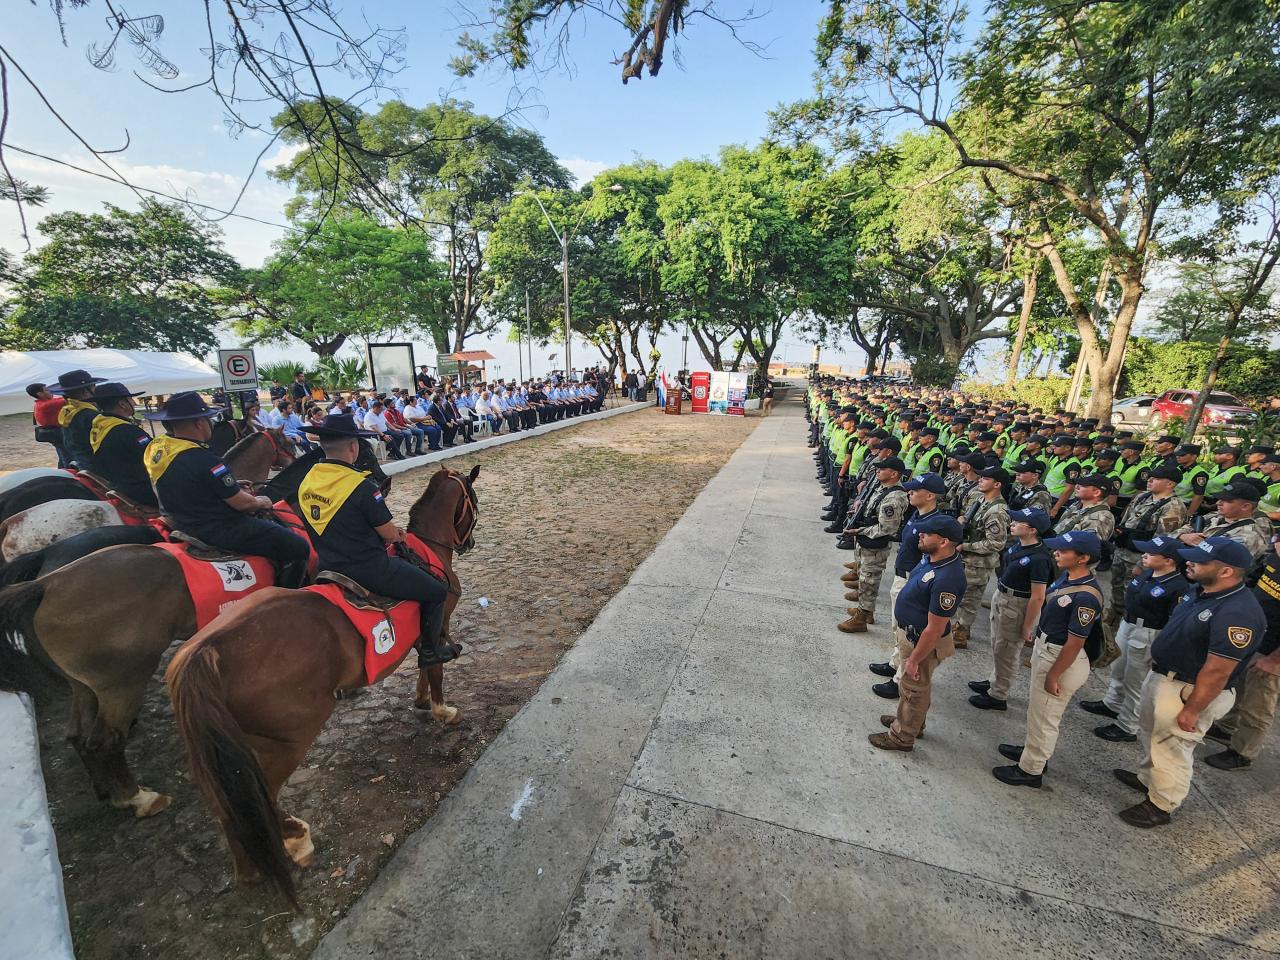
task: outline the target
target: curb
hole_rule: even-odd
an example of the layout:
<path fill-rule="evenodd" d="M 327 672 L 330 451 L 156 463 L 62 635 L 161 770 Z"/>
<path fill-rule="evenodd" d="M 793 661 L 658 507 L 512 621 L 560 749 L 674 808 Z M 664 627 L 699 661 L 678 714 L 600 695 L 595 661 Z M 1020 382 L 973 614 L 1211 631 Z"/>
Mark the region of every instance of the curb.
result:
<path fill-rule="evenodd" d="M 69 922 L 54 832 L 49 817 L 35 717 L 27 697 L 0 692 L 0 822 L 0 862 L 4 868 L 0 878 L 0 951 L 4 956 L 38 958 L 42 960 L 74 960 Z"/>
<path fill-rule="evenodd" d="M 539 436 L 558 430 L 627 413 L 635 412 L 654 406 L 648 403 L 633 403 L 565 420 L 555 421 L 513 434 L 507 433 L 451 448 L 398 461 L 394 461 L 381 465 L 384 473 L 391 476 L 441 461 L 470 454 L 527 438 Z"/>

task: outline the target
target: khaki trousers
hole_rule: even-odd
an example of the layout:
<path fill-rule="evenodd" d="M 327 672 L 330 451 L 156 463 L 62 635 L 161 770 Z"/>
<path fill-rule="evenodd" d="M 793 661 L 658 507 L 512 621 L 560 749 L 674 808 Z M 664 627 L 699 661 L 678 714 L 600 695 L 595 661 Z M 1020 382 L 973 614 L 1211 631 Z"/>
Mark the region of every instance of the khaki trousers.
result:
<path fill-rule="evenodd" d="M 1133 576 L 1132 570 L 1141 562 L 1141 554 L 1132 550 L 1116 548 L 1114 552 L 1111 573 L 1111 599 L 1110 608 L 1123 614 L 1124 608 L 1125 588 L 1128 582 Z"/>
<path fill-rule="evenodd" d="M 906 577 L 899 577 L 895 575 L 890 591 L 890 618 L 893 618 L 897 598 L 907 581 Z M 894 682 L 901 682 L 901 665 L 902 659 L 899 655 L 899 650 L 896 640 L 896 627 L 895 629 L 895 644 L 889 660 L 890 665 L 895 668 Z"/>
<path fill-rule="evenodd" d="M 857 551 L 859 558 L 859 598 L 857 602 L 858 609 L 874 615 L 881 580 L 888 561 L 890 552 L 889 548 L 875 549 L 861 548 Z"/>
<path fill-rule="evenodd" d="M 1109 687 L 1102 701 L 1119 715 L 1115 723 L 1128 734 L 1138 733 L 1138 711 L 1143 685 L 1151 666 L 1151 644 L 1158 631 L 1122 620 L 1114 638 L 1121 654 L 1111 666 Z"/>
<path fill-rule="evenodd" d="M 969 555 L 962 553 L 966 584 L 965 594 L 952 621 L 952 630 L 957 626 L 971 627 L 975 619 L 989 579 L 999 562 L 998 554 Z"/>
<path fill-rule="evenodd" d="M 992 598 L 990 612 L 990 633 L 992 642 L 993 670 L 989 680 L 990 686 L 987 694 L 994 699 L 1007 700 L 1012 683 L 1017 674 L 1023 643 L 1021 637 L 1022 626 L 1029 600 L 1001 592 L 997 589 Z"/>
<path fill-rule="evenodd" d="M 1280 677 L 1253 670 L 1246 670 L 1243 679 L 1243 688 L 1237 691 L 1237 697 L 1234 708 L 1217 722 L 1220 727 L 1232 733 L 1231 748 L 1241 755 L 1252 760 L 1259 755 L 1265 738 L 1275 717 L 1280 697 Z"/>
<path fill-rule="evenodd" d="M 1148 798 L 1158 808 L 1172 814 L 1189 794 L 1192 777 L 1194 747 L 1202 741 L 1208 728 L 1230 710 L 1235 700 L 1234 691 L 1223 690 L 1201 713 L 1195 730 L 1189 733 L 1179 728 L 1176 719 L 1194 688 L 1194 684 L 1183 682 L 1151 671 L 1144 682 L 1139 713 L 1139 741 L 1144 752 L 1137 776 L 1148 787 Z"/>
<path fill-rule="evenodd" d="M 1026 740 L 1019 765 L 1024 772 L 1033 775 L 1042 774 L 1045 766 L 1055 749 L 1062 717 L 1071 699 L 1089 677 L 1089 659 L 1082 649 L 1060 678 L 1060 694 L 1050 695 L 1044 688 L 1045 678 L 1058 659 L 1063 649 L 1060 645 L 1048 643 L 1044 633 L 1036 636 L 1028 707 Z"/>
<path fill-rule="evenodd" d="M 920 676 L 918 680 L 913 679 L 901 668 L 900 693 L 895 720 L 889 729 L 889 737 L 898 743 L 911 746 L 924 728 L 926 717 L 931 701 L 931 687 L 933 673 L 941 661 L 937 648 L 920 664 Z M 912 653 L 914 645 L 907 639 L 906 632 L 900 628 L 895 627 L 895 635 L 900 663 L 904 665 Z"/>

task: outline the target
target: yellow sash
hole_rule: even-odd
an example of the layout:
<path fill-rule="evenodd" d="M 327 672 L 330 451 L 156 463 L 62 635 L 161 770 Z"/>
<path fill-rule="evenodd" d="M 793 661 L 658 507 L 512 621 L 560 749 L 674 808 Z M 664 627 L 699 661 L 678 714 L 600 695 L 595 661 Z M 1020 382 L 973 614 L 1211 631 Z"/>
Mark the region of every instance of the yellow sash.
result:
<path fill-rule="evenodd" d="M 157 483 L 177 456 L 187 450 L 200 448 L 201 444 L 193 441 L 168 435 L 163 435 L 155 438 L 148 444 L 144 464 L 152 484 Z"/>
<path fill-rule="evenodd" d="M 64 428 L 68 428 L 71 424 L 72 419 L 80 412 L 87 410 L 97 412 L 97 407 L 88 402 L 74 399 L 66 398 L 64 405 L 59 411 L 58 418 L 59 425 Z"/>
<path fill-rule="evenodd" d="M 99 415 L 92 422 L 89 436 L 90 446 L 93 453 L 97 453 L 108 435 L 112 430 L 128 421 L 113 415 Z"/>
<path fill-rule="evenodd" d="M 350 495 L 364 481 L 366 474 L 351 467 L 339 463 L 319 462 L 309 470 L 299 487 L 298 500 L 301 514 L 307 525 L 319 535 L 323 535 L 327 526 Z"/>

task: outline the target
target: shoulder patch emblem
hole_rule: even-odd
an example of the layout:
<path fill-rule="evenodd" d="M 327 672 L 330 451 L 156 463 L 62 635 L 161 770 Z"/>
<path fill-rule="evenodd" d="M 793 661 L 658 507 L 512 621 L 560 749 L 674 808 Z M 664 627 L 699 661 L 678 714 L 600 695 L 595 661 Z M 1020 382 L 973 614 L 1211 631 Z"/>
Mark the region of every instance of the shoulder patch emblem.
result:
<path fill-rule="evenodd" d="M 1029 565 L 1030 560 L 1030 556 L 1024 556 L 1019 560 L 1020 565 L 1025 566 Z"/>
<path fill-rule="evenodd" d="M 1247 648 L 1251 641 L 1253 636 L 1253 631 L 1251 628 L 1230 626 L 1227 630 L 1227 635 L 1229 640 L 1233 646 L 1239 649 L 1243 649 Z"/>
<path fill-rule="evenodd" d="M 881 512 L 884 517 L 891 518 L 895 515 L 895 510 L 894 506 L 890 504 L 887 504 L 882 507 Z"/>
<path fill-rule="evenodd" d="M 927 583 L 931 581 L 935 576 L 935 571 L 928 571 L 922 578 L 922 583 Z"/>
<path fill-rule="evenodd" d="M 954 608 L 958 597 L 953 593 L 948 593 L 944 592 L 939 595 L 939 606 L 944 610 L 950 610 Z"/>
<path fill-rule="evenodd" d="M 1094 620 L 1096 613 L 1092 608 L 1084 607 L 1077 608 L 1077 619 L 1082 626 L 1088 626 Z"/>

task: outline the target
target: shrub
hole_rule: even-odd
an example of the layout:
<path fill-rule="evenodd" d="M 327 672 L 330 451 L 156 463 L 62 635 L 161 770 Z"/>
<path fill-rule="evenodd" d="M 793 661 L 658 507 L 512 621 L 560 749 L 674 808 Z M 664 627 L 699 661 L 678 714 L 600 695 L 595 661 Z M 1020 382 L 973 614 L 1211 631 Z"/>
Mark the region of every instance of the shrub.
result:
<path fill-rule="evenodd" d="M 1018 381 L 1011 387 L 1001 384 L 984 383 L 976 380 L 965 381 L 960 388 L 965 393 L 993 401 L 1010 400 L 1033 408 L 1040 407 L 1048 412 L 1063 407 L 1070 385 L 1070 378 L 1052 376 L 1046 379 L 1027 379 Z"/>

